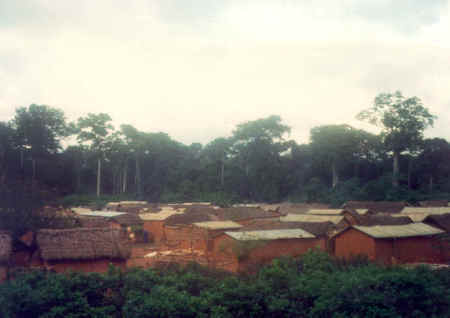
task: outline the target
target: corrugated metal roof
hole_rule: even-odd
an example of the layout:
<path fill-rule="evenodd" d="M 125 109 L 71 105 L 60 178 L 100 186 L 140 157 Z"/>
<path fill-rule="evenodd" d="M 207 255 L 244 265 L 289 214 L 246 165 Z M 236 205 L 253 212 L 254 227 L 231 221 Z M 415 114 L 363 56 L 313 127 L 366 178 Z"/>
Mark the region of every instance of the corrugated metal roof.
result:
<path fill-rule="evenodd" d="M 283 222 L 331 222 L 335 224 L 337 224 L 341 222 L 344 218 L 344 216 L 338 215 L 329 215 L 297 214 L 289 214 L 283 217 L 280 217 L 280 221 Z"/>
<path fill-rule="evenodd" d="M 363 215 L 368 214 L 366 213 L 370 210 L 366 209 L 356 209 L 356 212 L 361 215 Z"/>
<path fill-rule="evenodd" d="M 204 228 L 215 230 L 218 230 L 223 229 L 221 230 L 230 229 L 237 229 L 242 227 L 242 225 L 232 221 L 207 221 L 205 222 L 201 222 L 193 223 L 194 225 L 199 227 Z"/>
<path fill-rule="evenodd" d="M 391 216 L 396 217 L 408 217 L 414 222 L 421 222 L 429 215 L 431 215 L 428 213 L 402 213 L 398 214 L 394 214 Z"/>
<path fill-rule="evenodd" d="M 175 214 L 183 214 L 185 209 L 181 210 L 165 209 L 155 213 L 147 213 L 139 214 L 139 217 L 144 221 L 159 221 L 164 220 Z"/>
<path fill-rule="evenodd" d="M 315 238 L 314 235 L 301 229 L 284 229 L 280 230 L 266 230 L 256 231 L 234 232 L 225 232 L 225 234 L 237 240 L 242 241 L 265 240 L 291 239 L 300 238 Z"/>
<path fill-rule="evenodd" d="M 144 205 L 148 203 L 147 201 L 120 201 L 119 203 L 122 205 Z"/>
<path fill-rule="evenodd" d="M 75 207 L 71 208 L 72 211 L 78 214 L 78 213 L 85 212 L 91 212 L 92 210 L 88 208 L 78 207 Z"/>
<path fill-rule="evenodd" d="M 368 226 L 355 226 L 353 227 L 363 232 L 372 237 L 377 238 L 392 238 L 405 237 L 426 236 L 439 234 L 445 232 L 441 230 L 428 225 L 423 223 L 413 223 L 409 224 L 402 225 Z"/>
<path fill-rule="evenodd" d="M 127 213 L 123 212 L 107 211 L 81 211 L 79 212 L 75 211 L 78 215 L 87 216 L 91 216 L 106 217 L 110 218 L 125 214 Z"/>
<path fill-rule="evenodd" d="M 421 213 L 436 214 L 443 214 L 450 213 L 450 207 L 406 207 L 400 212 L 403 214 Z"/>
<path fill-rule="evenodd" d="M 312 209 L 308 211 L 307 214 L 320 215 L 339 215 L 345 210 L 341 209 Z"/>

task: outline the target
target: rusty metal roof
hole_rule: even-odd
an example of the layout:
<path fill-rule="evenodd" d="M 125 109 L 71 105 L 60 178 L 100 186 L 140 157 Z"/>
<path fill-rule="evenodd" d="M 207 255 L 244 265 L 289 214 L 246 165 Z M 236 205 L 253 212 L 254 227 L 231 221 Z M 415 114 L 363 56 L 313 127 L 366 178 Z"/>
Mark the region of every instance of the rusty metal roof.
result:
<path fill-rule="evenodd" d="M 237 240 L 242 241 L 265 240 L 291 239 L 310 238 L 315 238 L 314 235 L 301 229 L 283 229 L 279 230 L 265 230 L 255 231 L 233 232 L 225 232 L 225 234 Z"/>
<path fill-rule="evenodd" d="M 193 223 L 195 226 L 208 229 L 215 230 L 235 229 L 241 228 L 243 226 L 233 221 L 204 221 L 206 222 L 201 222 Z"/>
<path fill-rule="evenodd" d="M 280 221 L 283 222 L 328 222 L 328 221 L 333 223 L 336 224 L 340 223 L 344 218 L 344 216 L 340 215 L 324 215 L 304 214 L 289 214 L 283 217 L 280 217 Z"/>
<path fill-rule="evenodd" d="M 398 225 L 391 225 L 369 226 L 353 226 L 358 230 L 372 237 L 377 238 L 394 238 L 405 237 L 426 236 L 440 234 L 445 232 L 443 231 L 423 223 L 410 223 L 412 224 Z"/>
<path fill-rule="evenodd" d="M 406 207 L 401 211 L 401 214 L 424 213 L 431 214 L 443 214 L 450 213 L 450 207 Z"/>

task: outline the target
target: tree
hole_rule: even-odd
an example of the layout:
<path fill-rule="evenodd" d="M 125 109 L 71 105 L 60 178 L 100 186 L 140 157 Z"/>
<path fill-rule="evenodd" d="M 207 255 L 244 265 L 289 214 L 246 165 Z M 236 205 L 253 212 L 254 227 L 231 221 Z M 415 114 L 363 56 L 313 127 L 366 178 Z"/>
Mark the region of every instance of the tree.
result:
<path fill-rule="evenodd" d="M 426 128 L 433 125 L 436 116 L 432 115 L 426 107 L 425 108 L 420 99 L 416 97 L 405 98 L 399 90 L 394 93 L 382 93 L 377 96 L 374 101 L 374 105 L 370 108 L 362 111 L 357 115 L 358 119 L 367 121 L 372 124 L 379 126 L 382 130 L 382 137 L 385 145 L 388 150 L 393 152 L 393 186 L 397 187 L 399 183 L 398 179 L 399 175 L 399 157 L 402 152 L 415 150 L 420 144 L 423 138 L 423 133 Z"/>
<path fill-rule="evenodd" d="M 216 166 L 217 178 L 222 189 L 224 188 L 225 176 L 224 178 L 225 170 L 225 163 L 230 151 L 231 143 L 229 139 L 221 137 L 215 139 L 205 146 L 203 152 L 205 156 L 205 160 L 211 163 Z"/>
<path fill-rule="evenodd" d="M 339 168 L 345 163 L 352 160 L 357 151 L 357 148 L 359 139 L 357 130 L 350 126 L 345 124 L 343 125 L 327 125 L 315 127 L 311 129 L 311 146 L 314 158 L 323 162 L 331 168 L 332 180 L 332 187 L 335 188 L 339 182 Z"/>
<path fill-rule="evenodd" d="M 63 111 L 49 106 L 32 104 L 28 107 L 21 107 L 16 110 L 16 114 L 12 122 L 13 126 L 16 131 L 17 142 L 20 147 L 23 155 L 24 149 L 29 149 L 31 154 L 32 166 L 32 179 L 34 182 L 36 175 L 36 159 L 46 155 L 56 153 L 61 147 L 60 142 L 62 138 L 69 135 L 69 131 Z"/>
<path fill-rule="evenodd" d="M 285 140 L 284 136 L 290 132 L 290 127 L 283 124 L 280 116 L 273 115 L 266 118 L 260 119 L 239 124 L 233 132 L 232 141 L 232 154 L 233 158 L 238 164 L 243 172 L 244 179 L 240 184 L 244 186 L 241 190 L 246 197 L 253 200 L 266 200 L 271 201 L 279 199 L 279 185 L 282 181 L 282 177 L 277 172 L 281 164 L 280 158 L 281 154 L 288 151 L 292 143 Z"/>
<path fill-rule="evenodd" d="M 446 173 L 450 173 L 450 165 L 449 161 L 450 155 L 450 146 L 448 142 L 444 139 L 440 138 L 435 138 L 431 139 L 425 139 L 423 143 L 423 149 L 420 155 L 419 154 L 420 171 L 423 174 L 428 178 L 428 190 L 431 195 L 433 191 L 434 184 L 436 184 L 440 176 L 445 176 Z"/>
<path fill-rule="evenodd" d="M 80 144 L 87 143 L 90 149 L 97 156 L 97 185 L 96 192 L 97 196 L 100 196 L 101 190 L 101 162 L 106 150 L 108 135 L 115 129 L 110 122 L 112 118 L 107 114 L 103 113 L 95 114 L 90 113 L 85 117 L 80 117 L 77 124 L 78 132 L 77 140 L 78 140 Z"/>

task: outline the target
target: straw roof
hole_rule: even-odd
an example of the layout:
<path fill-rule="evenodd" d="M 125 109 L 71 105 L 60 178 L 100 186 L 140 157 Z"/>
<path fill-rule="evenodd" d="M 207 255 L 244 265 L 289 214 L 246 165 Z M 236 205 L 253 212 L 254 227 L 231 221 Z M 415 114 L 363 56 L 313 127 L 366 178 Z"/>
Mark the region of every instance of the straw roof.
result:
<path fill-rule="evenodd" d="M 301 229 L 283 229 L 281 230 L 268 230 L 254 231 L 232 232 L 225 232 L 225 234 L 237 240 L 242 241 L 269 240 L 289 239 L 312 238 L 316 237 L 312 234 L 307 232 Z"/>
<path fill-rule="evenodd" d="M 443 214 L 450 213 L 450 207 L 406 207 L 400 212 L 403 214 L 423 213 L 432 214 Z"/>
<path fill-rule="evenodd" d="M 37 235 L 37 242 L 40 250 L 41 256 L 44 260 L 88 260 L 104 258 L 129 258 L 131 251 L 130 246 L 121 240 L 121 235 L 120 230 L 107 228 L 76 228 L 78 229 L 54 230 L 40 230 Z"/>
<path fill-rule="evenodd" d="M 425 218 L 424 222 L 430 224 L 434 224 L 440 228 L 448 232 L 450 232 L 450 212 L 449 214 L 435 215 L 430 215 Z"/>
<path fill-rule="evenodd" d="M 318 215 L 296 214 L 288 214 L 287 216 L 281 217 L 280 216 L 280 221 L 283 222 L 319 222 L 317 223 L 326 222 L 331 222 L 335 224 L 337 224 L 341 222 L 344 218 L 344 216 L 340 215 Z"/>
<path fill-rule="evenodd" d="M 221 230 L 238 229 L 242 227 L 242 225 L 232 221 L 208 221 L 206 222 L 200 222 L 192 223 L 196 226 L 202 228 L 213 230 Z"/>
<path fill-rule="evenodd" d="M 231 207 L 233 208 L 218 209 L 215 213 L 220 219 L 225 220 L 231 220 L 235 221 L 252 219 L 261 218 L 271 218 L 278 217 L 279 213 L 272 211 L 266 211 L 262 209 L 253 207 Z"/>
<path fill-rule="evenodd" d="M 408 216 L 394 215 L 396 216 L 386 215 L 367 215 L 363 216 L 360 216 L 360 218 L 358 224 L 362 226 L 366 226 L 387 225 L 401 225 L 413 223 L 413 222 Z"/>
<path fill-rule="evenodd" d="M 429 200 L 427 201 L 420 201 L 419 204 L 420 206 L 425 207 L 448 207 L 448 200 Z"/>
<path fill-rule="evenodd" d="M 92 228 L 109 227 L 110 223 L 110 219 L 108 218 L 101 217 L 83 216 L 79 216 L 78 219 L 81 225 L 81 227 Z"/>
<path fill-rule="evenodd" d="M 368 209 L 373 212 L 378 213 L 399 213 L 408 203 L 401 201 L 394 202 L 388 201 L 347 201 L 343 206 L 344 208 L 357 209 Z"/>
<path fill-rule="evenodd" d="M 423 223 L 410 223 L 412 224 L 400 225 L 391 225 L 369 226 L 354 226 L 354 228 L 374 238 L 393 238 L 408 237 L 427 236 L 439 234 L 444 233 L 444 231 L 433 227 Z"/>
<path fill-rule="evenodd" d="M 134 214 L 125 213 L 114 217 L 113 216 L 114 221 L 124 226 L 129 226 L 140 225 L 143 223 L 141 219 L 138 215 Z"/>
<path fill-rule="evenodd" d="M 9 259 L 11 253 L 12 247 L 12 240 L 11 235 L 7 232 L 0 232 L 0 263 L 7 262 Z"/>

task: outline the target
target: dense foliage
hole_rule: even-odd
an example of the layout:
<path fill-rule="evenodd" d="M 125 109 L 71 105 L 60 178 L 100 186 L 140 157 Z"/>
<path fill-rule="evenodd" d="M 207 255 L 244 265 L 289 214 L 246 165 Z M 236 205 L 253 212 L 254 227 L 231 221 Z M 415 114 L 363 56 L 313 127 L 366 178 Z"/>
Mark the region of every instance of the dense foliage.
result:
<path fill-rule="evenodd" d="M 0 286 L 0 317 L 135 317 L 337 317 L 450 317 L 450 270 L 432 270 L 422 267 L 411 269 L 396 267 L 387 268 L 368 263 L 363 259 L 347 262 L 333 260 L 326 254 L 312 250 L 301 259 L 278 259 L 252 276 L 238 276 L 212 271 L 193 265 L 184 268 L 176 267 L 161 269 L 138 269 L 123 273 L 112 267 L 107 275 L 93 274 L 60 274 L 37 272 L 17 274 L 16 278 Z"/>
<path fill-rule="evenodd" d="M 303 144 L 288 139 L 290 129 L 278 115 L 238 124 L 230 137 L 218 137 L 206 145 L 196 143 L 186 145 L 176 141 L 164 132 L 143 132 L 130 125 L 123 125 L 116 131 L 108 114 L 89 114 L 73 123 L 67 123 L 62 111 L 51 107 L 35 105 L 19 108 L 13 120 L 0 123 L 0 189 L 16 183 L 26 183 L 28 188 L 39 188 L 47 201 L 63 195 L 72 195 L 65 201 L 100 203 L 112 197 L 143 199 L 153 202 L 186 201 L 211 201 L 226 205 L 235 201 L 321 201 L 337 205 L 347 200 L 401 200 L 448 199 L 450 191 L 450 145 L 444 138 L 424 139 L 423 133 L 436 117 L 425 108 L 417 97 L 405 98 L 398 92 L 392 94 L 381 94 L 375 98 L 373 107 L 359 114 L 359 118 L 379 124 L 383 131 L 378 135 L 346 125 L 325 125 L 311 128 L 311 142 Z M 70 146 L 63 149 L 60 140 L 72 134 Z"/>

